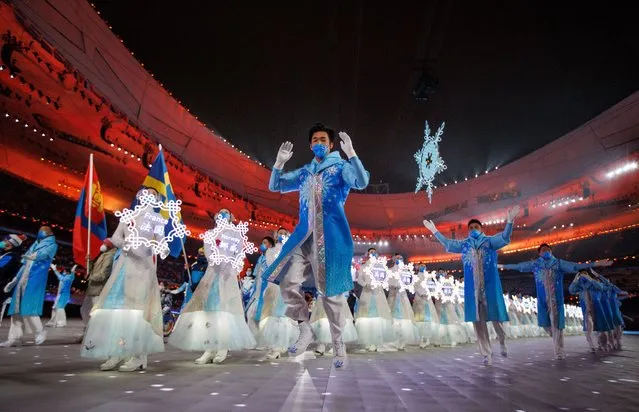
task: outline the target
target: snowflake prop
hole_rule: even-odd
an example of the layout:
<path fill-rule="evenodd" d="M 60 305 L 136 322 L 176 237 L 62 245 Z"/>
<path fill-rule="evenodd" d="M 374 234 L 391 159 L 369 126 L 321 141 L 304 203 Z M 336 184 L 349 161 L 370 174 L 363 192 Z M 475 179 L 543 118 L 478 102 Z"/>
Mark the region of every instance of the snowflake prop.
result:
<path fill-rule="evenodd" d="M 244 264 L 244 260 L 247 253 L 255 253 L 257 250 L 253 243 L 249 242 L 246 234 L 248 231 L 248 223 L 242 221 L 236 225 L 221 216 L 218 216 L 215 228 L 200 235 L 205 244 L 209 245 L 211 249 L 211 253 L 208 259 L 209 265 L 218 265 L 224 262 L 231 263 L 232 267 L 238 271 L 242 270 Z"/>
<path fill-rule="evenodd" d="M 138 203 L 133 210 L 125 208 L 121 211 L 116 211 L 115 215 L 119 218 L 121 223 L 126 224 L 129 232 L 125 238 L 125 245 L 122 249 L 126 251 L 142 246 L 150 248 L 154 254 L 164 259 L 170 254 L 169 244 L 176 238 L 183 238 L 191 233 L 181 221 L 179 215 L 181 208 L 181 200 L 164 202 L 144 189 L 138 199 Z M 159 209 L 168 213 L 169 219 L 165 219 L 153 209 Z M 171 230 L 166 234 L 166 225 L 170 225 Z"/>
<path fill-rule="evenodd" d="M 450 278 L 444 278 L 439 278 L 438 285 L 440 299 L 442 303 L 455 303 L 457 296 L 457 292 L 454 279 Z"/>
<path fill-rule="evenodd" d="M 371 256 L 368 262 L 363 267 L 364 272 L 370 281 L 372 289 L 376 289 L 378 287 L 388 290 L 389 287 L 388 283 L 389 271 L 387 265 L 387 259 L 384 257 L 377 257 Z"/>
<path fill-rule="evenodd" d="M 521 300 L 521 308 L 523 313 L 526 314 L 532 314 L 533 310 L 532 299 L 529 297 L 523 297 Z"/>
<path fill-rule="evenodd" d="M 399 262 L 397 270 L 394 271 L 394 275 L 397 280 L 399 285 L 400 291 L 406 291 L 412 293 L 416 293 L 414 288 L 416 279 L 416 275 L 414 273 L 414 268 L 413 263 L 404 264 L 403 262 Z"/>
<path fill-rule="evenodd" d="M 421 285 L 422 288 L 427 291 L 427 296 L 434 299 L 439 300 L 440 298 L 439 291 L 436 278 L 436 272 L 427 272 L 424 279 L 422 280 Z"/>
<path fill-rule="evenodd" d="M 423 147 L 413 155 L 418 165 L 419 174 L 416 186 L 415 193 L 417 193 L 421 188 L 425 188 L 430 203 L 432 200 L 433 184 L 435 176 L 447 168 L 439 153 L 439 144 L 446 123 L 442 123 L 434 136 L 430 135 L 431 131 L 427 120 L 425 124 Z"/>

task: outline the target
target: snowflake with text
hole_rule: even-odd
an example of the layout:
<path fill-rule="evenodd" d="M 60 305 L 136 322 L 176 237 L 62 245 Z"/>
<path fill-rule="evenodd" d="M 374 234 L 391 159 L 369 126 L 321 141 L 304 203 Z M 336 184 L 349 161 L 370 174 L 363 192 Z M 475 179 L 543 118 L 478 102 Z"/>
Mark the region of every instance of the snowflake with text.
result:
<path fill-rule="evenodd" d="M 457 301 L 458 297 L 457 289 L 455 284 L 455 280 L 452 278 L 441 277 L 438 281 L 438 289 L 440 297 L 441 303 L 454 303 Z"/>
<path fill-rule="evenodd" d="M 236 225 L 222 217 L 218 216 L 216 220 L 216 227 L 199 236 L 203 239 L 204 243 L 209 245 L 211 249 L 211 253 L 208 257 L 209 265 L 218 265 L 222 263 L 230 263 L 234 269 L 240 271 L 243 267 L 246 254 L 251 254 L 257 252 L 257 249 L 253 243 L 248 241 L 246 234 L 248 231 L 248 222 L 240 222 Z"/>
<path fill-rule="evenodd" d="M 397 270 L 394 271 L 394 277 L 398 280 L 400 291 L 406 291 L 412 294 L 416 293 L 414 287 L 417 276 L 414 272 L 414 266 L 412 262 L 407 264 L 400 262 L 397 266 Z"/>
<path fill-rule="evenodd" d="M 442 172 L 447 168 L 439 152 L 439 143 L 443 134 L 445 123 L 442 123 L 434 136 L 430 135 L 431 131 L 428 123 L 426 120 L 424 134 L 424 141 L 421 149 L 413 155 L 417 163 L 419 173 L 416 186 L 415 193 L 424 187 L 430 202 L 432 201 L 433 183 L 436 175 Z"/>
<path fill-rule="evenodd" d="M 371 288 L 374 289 L 380 287 L 386 290 L 389 288 L 388 281 L 389 271 L 387 265 L 387 258 L 382 256 L 380 257 L 371 256 L 366 264 L 362 267 L 366 275 L 370 281 Z"/>
<path fill-rule="evenodd" d="M 151 249 L 153 253 L 164 259 L 170 254 L 169 244 L 176 238 L 184 238 L 191 233 L 181 221 L 179 215 L 181 208 L 181 200 L 164 202 L 144 189 L 138 199 L 138 203 L 133 210 L 125 208 L 121 211 L 116 211 L 115 215 L 127 226 L 128 233 L 125 238 L 125 245 L 122 249 L 126 251 L 144 246 Z M 170 231 L 166 232 L 167 225 L 170 225 Z M 169 215 L 167 220 L 161 214 Z M 157 208 L 161 213 L 156 213 Z"/>

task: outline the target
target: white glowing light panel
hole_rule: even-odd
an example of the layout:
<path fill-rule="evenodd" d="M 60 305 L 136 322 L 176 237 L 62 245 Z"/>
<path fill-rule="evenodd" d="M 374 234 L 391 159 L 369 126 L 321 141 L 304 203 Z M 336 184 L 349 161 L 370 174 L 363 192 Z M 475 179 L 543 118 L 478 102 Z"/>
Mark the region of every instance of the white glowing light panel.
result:
<path fill-rule="evenodd" d="M 523 297 L 521 300 L 521 308 L 523 313 L 526 314 L 532 314 L 533 312 L 533 302 L 531 298 L 529 297 Z"/>
<path fill-rule="evenodd" d="M 464 303 L 465 299 L 464 282 L 462 281 L 457 281 L 456 279 L 455 284 L 457 297 L 457 301 L 462 304 Z"/>
<path fill-rule="evenodd" d="M 441 303 L 454 303 L 457 299 L 457 292 L 454 279 L 452 278 L 441 277 L 438 281 L 438 287 Z"/>
<path fill-rule="evenodd" d="M 370 257 L 369 261 L 363 266 L 364 272 L 370 281 L 372 289 L 376 289 L 378 287 L 388 290 L 389 286 L 388 284 L 389 270 L 387 266 L 387 258 L 383 257 Z"/>
<path fill-rule="evenodd" d="M 440 298 L 439 290 L 438 286 L 438 282 L 436 278 L 436 272 L 427 272 L 424 278 L 421 283 L 422 288 L 427 291 L 427 296 L 439 300 Z"/>
<path fill-rule="evenodd" d="M 230 263 L 235 270 L 241 270 L 244 265 L 244 260 L 247 253 L 254 253 L 258 251 L 252 242 L 249 242 L 246 234 L 248 231 L 248 222 L 241 222 L 236 225 L 219 215 L 216 221 L 216 227 L 200 235 L 205 244 L 210 245 L 211 253 L 208 259 L 209 265 L 218 265 L 222 263 Z"/>
<path fill-rule="evenodd" d="M 125 208 L 121 211 L 116 211 L 115 215 L 119 218 L 121 223 L 126 224 L 128 232 L 123 250 L 127 251 L 142 246 L 151 248 L 153 254 L 158 255 L 164 260 L 170 252 L 169 245 L 175 238 L 183 238 L 191 234 L 185 225 L 180 222 L 179 213 L 181 209 L 181 200 L 163 202 L 144 189 L 138 199 L 138 203 L 133 210 Z M 158 209 L 169 212 L 169 219 L 164 218 L 153 210 Z M 165 234 L 166 225 L 170 225 L 171 229 L 168 234 Z"/>
<path fill-rule="evenodd" d="M 447 168 L 439 152 L 439 144 L 446 123 L 442 123 L 434 136 L 430 135 L 431 131 L 428 123 L 426 120 L 424 132 L 424 141 L 421 149 L 414 154 L 415 161 L 417 162 L 419 172 L 415 192 L 416 194 L 421 188 L 425 188 L 430 203 L 432 201 L 433 183 L 436 175 L 440 173 Z"/>

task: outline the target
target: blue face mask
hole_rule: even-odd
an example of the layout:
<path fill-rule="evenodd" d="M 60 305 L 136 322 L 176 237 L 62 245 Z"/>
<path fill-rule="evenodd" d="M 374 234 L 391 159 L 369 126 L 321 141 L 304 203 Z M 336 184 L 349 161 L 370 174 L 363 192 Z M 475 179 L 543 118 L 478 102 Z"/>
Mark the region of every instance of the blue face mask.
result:
<path fill-rule="evenodd" d="M 279 235 L 277 239 L 279 241 L 277 242 L 283 243 L 285 241 L 286 237 L 283 235 Z"/>
<path fill-rule="evenodd" d="M 263 253 L 267 250 L 267 246 L 263 244 L 261 244 L 259 248 L 262 253 Z"/>
<path fill-rule="evenodd" d="M 426 268 L 424 267 L 420 267 L 419 270 L 419 272 L 425 272 Z"/>
<path fill-rule="evenodd" d="M 223 219 L 230 220 L 230 217 L 229 213 L 225 212 L 221 212 L 220 214 L 219 212 L 219 216 L 223 218 Z"/>
<path fill-rule="evenodd" d="M 37 240 L 41 240 L 47 237 L 47 234 L 43 231 L 39 231 L 37 235 Z"/>
<path fill-rule="evenodd" d="M 469 234 L 470 234 L 470 237 L 474 238 L 478 238 L 481 234 L 482 232 L 480 230 L 476 229 L 472 229 Z"/>
<path fill-rule="evenodd" d="M 368 255 L 371 257 L 377 257 L 378 255 L 377 253 L 373 252 Z"/>
<path fill-rule="evenodd" d="M 315 144 L 311 147 L 313 152 L 317 158 L 321 159 L 325 158 L 329 151 L 328 147 L 322 144 Z"/>
<path fill-rule="evenodd" d="M 395 259 L 395 264 L 399 265 L 399 264 L 403 262 L 403 260 L 401 259 Z"/>
<path fill-rule="evenodd" d="M 551 258 L 552 256 L 552 252 L 548 251 L 544 251 L 546 252 L 543 252 L 541 256 L 542 256 L 543 259 L 547 259 L 546 260 Z"/>

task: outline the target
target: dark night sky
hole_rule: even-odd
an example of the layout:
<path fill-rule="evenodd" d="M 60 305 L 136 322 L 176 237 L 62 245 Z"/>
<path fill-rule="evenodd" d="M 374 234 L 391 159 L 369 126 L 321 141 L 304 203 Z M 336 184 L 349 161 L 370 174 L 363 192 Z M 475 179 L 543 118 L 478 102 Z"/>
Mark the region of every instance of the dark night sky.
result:
<path fill-rule="evenodd" d="M 372 182 L 388 182 L 393 192 L 413 191 L 417 170 L 412 155 L 422 144 L 424 119 L 436 128 L 442 120 L 447 122 L 441 149 L 448 168 L 439 181 L 453 181 L 514 160 L 565 134 L 639 89 L 639 36 L 631 10 L 597 3 L 591 6 L 583 2 L 557 9 L 556 2 L 530 1 L 457 2 L 424 0 L 419 2 L 309 1 L 288 2 L 122 1 L 95 1 L 96 8 L 125 44 L 168 89 L 205 122 L 246 152 L 271 165 L 280 142 L 290 138 L 297 145 L 291 167 L 310 161 L 306 132 L 317 120 L 350 133 L 356 150 L 372 174 Z M 420 59 L 432 59 L 431 72 L 440 79 L 439 89 L 428 102 L 415 102 L 411 93 L 419 75 Z"/>

